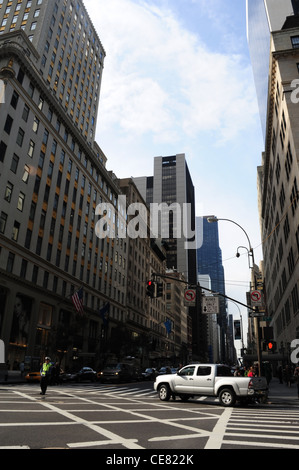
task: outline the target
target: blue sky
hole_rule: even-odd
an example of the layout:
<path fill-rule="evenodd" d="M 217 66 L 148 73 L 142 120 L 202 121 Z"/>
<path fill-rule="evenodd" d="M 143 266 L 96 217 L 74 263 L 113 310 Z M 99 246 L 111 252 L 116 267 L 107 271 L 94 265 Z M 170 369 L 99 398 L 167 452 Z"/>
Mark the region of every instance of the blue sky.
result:
<path fill-rule="evenodd" d="M 257 263 L 261 260 L 259 223 L 257 206 L 256 169 L 260 164 L 263 142 L 246 36 L 246 15 L 245 0 L 108 0 L 84 0 L 85 4 L 107 54 L 104 65 L 96 138 L 108 159 L 107 168 L 120 177 L 153 175 L 153 157 L 185 153 L 196 191 L 197 216 L 214 214 L 220 218 L 232 219 L 245 229 L 255 250 L 255 258 Z M 234 256 L 239 245 L 247 246 L 247 241 L 241 230 L 233 224 L 219 221 L 220 240 L 226 279 L 226 294 L 245 303 L 250 276 L 246 252 L 237 260 Z M 238 315 L 237 309 L 232 303 L 230 313 Z"/>

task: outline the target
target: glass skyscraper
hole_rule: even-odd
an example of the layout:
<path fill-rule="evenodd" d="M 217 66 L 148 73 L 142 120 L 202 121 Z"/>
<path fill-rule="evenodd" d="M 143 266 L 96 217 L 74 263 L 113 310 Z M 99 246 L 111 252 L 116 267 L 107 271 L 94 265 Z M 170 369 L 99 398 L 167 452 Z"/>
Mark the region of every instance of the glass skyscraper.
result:
<path fill-rule="evenodd" d="M 212 224 L 208 222 L 208 218 L 206 215 L 203 219 L 203 242 L 201 247 L 197 249 L 197 267 L 198 281 L 201 282 L 201 275 L 209 275 L 211 282 L 211 290 L 225 295 L 225 290 L 224 269 L 222 263 L 222 253 L 219 244 L 218 222 Z M 220 334 L 220 352 L 222 360 L 226 357 L 226 349 L 225 351 L 227 322 L 226 303 L 225 299 L 220 297 L 220 313 L 217 318 L 221 333 Z"/>

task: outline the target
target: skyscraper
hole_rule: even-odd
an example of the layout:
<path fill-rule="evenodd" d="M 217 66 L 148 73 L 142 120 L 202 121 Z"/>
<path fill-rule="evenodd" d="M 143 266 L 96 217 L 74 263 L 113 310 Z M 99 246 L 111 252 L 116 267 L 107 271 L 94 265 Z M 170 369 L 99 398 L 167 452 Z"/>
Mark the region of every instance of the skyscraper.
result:
<path fill-rule="evenodd" d="M 194 187 L 187 163 L 184 153 L 171 156 L 163 157 L 156 157 L 154 160 L 154 179 L 145 177 L 137 178 L 133 178 L 136 184 L 148 204 L 153 203 L 159 204 L 164 203 L 169 207 L 173 204 L 177 204 L 180 206 L 179 217 L 174 213 L 166 209 L 167 217 L 164 216 L 162 211 L 161 224 L 161 229 L 165 223 L 169 229 L 169 236 L 166 240 L 168 247 L 166 254 L 167 258 L 167 267 L 178 272 L 183 274 L 190 285 L 197 285 L 196 252 L 195 246 L 190 249 L 186 248 L 187 236 L 186 225 L 189 229 L 189 234 L 195 234 L 195 196 Z M 207 351 L 207 329 L 206 318 L 199 313 L 199 304 L 197 309 L 194 307 L 190 308 L 190 314 L 192 318 L 192 332 L 193 352 L 194 358 L 206 359 Z M 184 207 L 187 210 L 185 222 L 183 217 Z M 176 233 L 177 224 L 180 224 L 180 230 Z M 180 232 L 179 238 L 175 235 Z"/>
<path fill-rule="evenodd" d="M 267 109 L 267 101 L 269 77 L 269 62 L 270 40 L 271 32 L 281 29 L 285 21 L 286 17 L 293 14 L 295 2 L 291 0 L 246 0 L 247 10 L 247 33 L 249 48 L 253 71 L 259 108 L 262 130 L 265 139 L 266 133 Z"/>
<path fill-rule="evenodd" d="M 199 283 L 201 283 L 201 277 L 207 275 L 210 277 L 211 283 L 211 290 L 225 295 L 225 288 L 224 269 L 222 263 L 222 255 L 219 242 L 218 222 L 212 224 L 208 222 L 208 215 L 203 218 L 203 242 L 201 247 L 197 249 L 197 272 Z M 214 360 L 226 360 L 226 344 L 227 320 L 226 301 L 220 297 L 220 312 L 217 318 L 217 322 L 220 327 L 220 357 L 214 357 Z"/>
<path fill-rule="evenodd" d="M 102 75 L 105 52 L 82 0 L 69 1 L 29 0 L 15 1 L 0 1 L 0 34 L 4 39 L 8 33 L 23 30 L 34 48 L 34 65 L 48 88 L 61 105 L 64 111 L 82 134 L 91 145 L 94 141 Z"/>
<path fill-rule="evenodd" d="M 248 0 L 249 12 L 251 7 L 259 5 L 260 9 L 255 15 L 249 18 L 249 26 L 253 28 L 265 23 L 264 19 L 265 13 L 262 9 L 262 3 L 267 7 L 268 18 L 267 35 L 264 50 L 269 47 L 268 57 L 264 56 L 269 67 L 261 75 L 263 82 L 269 84 L 261 96 L 267 107 L 265 126 L 265 150 L 263 154 L 262 163 L 258 170 L 259 207 L 263 245 L 264 264 L 263 269 L 264 285 L 266 296 L 266 313 L 274 332 L 274 338 L 277 342 L 280 351 L 288 361 L 288 351 L 293 340 L 299 337 L 299 232 L 299 168 L 298 163 L 299 147 L 298 140 L 299 130 L 298 125 L 299 111 L 296 88 L 293 83 L 297 84 L 298 78 L 299 50 L 299 21 L 297 0 L 280 2 L 270 1 L 260 2 Z M 253 50 L 253 55 L 259 56 L 257 45 Z"/>
<path fill-rule="evenodd" d="M 115 178 L 105 167 L 106 158 L 99 146 L 93 141 L 98 106 L 104 51 L 82 1 L 27 0 L 0 1 L 0 78 L 6 81 L 4 101 L 0 106 L 0 334 L 6 345 L 6 357 L 11 365 L 28 360 L 28 368 L 45 354 L 67 351 L 69 364 L 84 351 L 85 359 L 91 364 L 99 351 L 102 323 L 99 312 L 103 305 L 110 304 L 110 331 L 113 320 L 122 321 L 126 318 L 125 304 L 126 294 L 126 243 L 113 237 L 116 227 L 111 223 L 111 236 L 100 239 L 95 234 L 97 204 L 106 202 L 116 207 L 120 190 Z M 83 303 L 88 322 L 82 318 L 76 321 L 71 299 L 74 292 L 83 286 Z M 81 321 L 89 326 L 82 329 Z M 115 263 L 115 255 L 122 262 Z"/>

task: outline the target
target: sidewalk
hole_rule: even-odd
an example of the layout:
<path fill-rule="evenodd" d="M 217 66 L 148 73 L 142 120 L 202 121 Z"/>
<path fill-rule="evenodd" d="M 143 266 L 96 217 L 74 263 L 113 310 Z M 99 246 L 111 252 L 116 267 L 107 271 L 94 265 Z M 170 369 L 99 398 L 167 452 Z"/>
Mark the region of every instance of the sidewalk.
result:
<path fill-rule="evenodd" d="M 299 405 L 298 393 L 297 388 L 297 384 L 295 383 L 292 384 L 291 387 L 287 387 L 285 383 L 280 384 L 278 378 L 274 377 L 271 381 L 269 385 L 269 397 L 268 402 L 272 404 L 280 404 Z"/>

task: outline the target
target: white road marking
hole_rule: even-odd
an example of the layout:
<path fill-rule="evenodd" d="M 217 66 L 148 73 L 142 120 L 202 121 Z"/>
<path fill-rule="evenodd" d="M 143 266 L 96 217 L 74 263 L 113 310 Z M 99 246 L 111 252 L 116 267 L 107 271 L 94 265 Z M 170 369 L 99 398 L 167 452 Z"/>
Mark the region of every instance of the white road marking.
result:
<path fill-rule="evenodd" d="M 226 408 L 220 417 L 210 436 L 208 441 L 206 444 L 205 449 L 221 449 L 222 444 L 228 422 L 230 419 L 233 412 L 233 408 Z"/>

